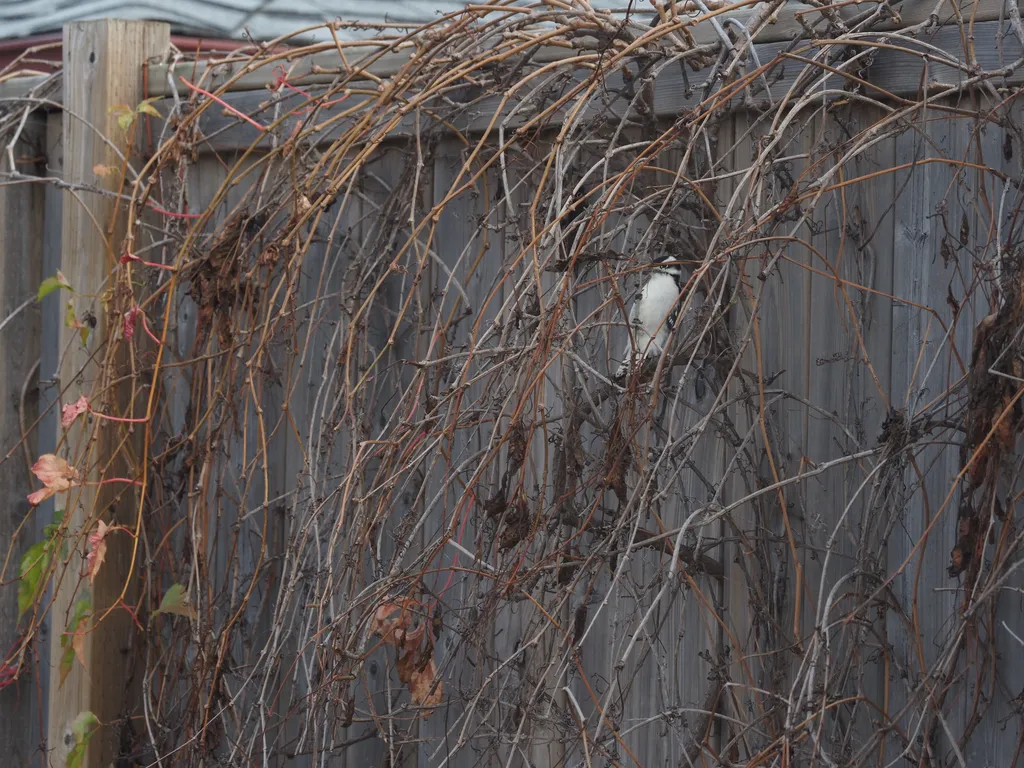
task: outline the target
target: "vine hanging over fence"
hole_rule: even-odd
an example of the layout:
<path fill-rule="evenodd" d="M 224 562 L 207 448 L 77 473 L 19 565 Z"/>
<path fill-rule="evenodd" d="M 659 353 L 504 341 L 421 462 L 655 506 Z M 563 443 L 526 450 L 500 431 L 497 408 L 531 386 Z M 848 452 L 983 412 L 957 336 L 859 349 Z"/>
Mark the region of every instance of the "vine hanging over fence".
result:
<path fill-rule="evenodd" d="M 40 631 L 48 617 L 60 644 L 57 675 L 87 661 L 82 639 L 116 614 L 134 625 L 124 664 L 139 698 L 112 723 L 86 712 L 74 748 L 98 734 L 141 764 L 223 764 L 620 765 L 968 765 L 971 754 L 1011 766 L 1022 738 L 1018 668 L 1021 535 L 1018 524 L 1021 352 L 1019 87 L 1024 35 L 1017 12 L 976 21 L 966 5 L 910 24 L 886 3 L 798 8 L 799 39 L 766 42 L 782 2 L 663 6 L 645 17 L 548 0 L 526 6 L 478 5 L 405 34 L 285 48 L 286 38 L 207 66 L 180 52 L 148 67 L 151 98 L 117 108 L 116 163 L 94 164 L 95 184 L 28 174 L 10 158 L 4 180 L 58 185 L 65 207 L 104 194 L 125 214 L 125 230 L 94 220 L 111 250 L 101 289 L 94 292 L 56 272 L 32 301 L 59 295 L 66 344 L 95 364 L 55 383 L 61 434 L 52 453 L 28 454 L 33 418 L 6 448 L 39 481 L 23 493 L 41 524 L 26 523 L 7 555 L 4 582 L 17 581 L 21 633 L 0 671 L 0 687 L 23 683 L 48 662 Z M 683 268 L 667 349 L 616 376 L 631 337 L 626 318 L 657 261 Z M 48 89 L 4 103 L 0 124 L 7 147 L 17 146 L 28 116 L 55 95 Z M 128 565 L 110 600 L 92 600 L 115 547 Z M 980 39 L 977 26 L 999 34 L 999 56 L 961 42 Z M 51 607 L 61 589 L 73 593 L 66 616 Z"/>

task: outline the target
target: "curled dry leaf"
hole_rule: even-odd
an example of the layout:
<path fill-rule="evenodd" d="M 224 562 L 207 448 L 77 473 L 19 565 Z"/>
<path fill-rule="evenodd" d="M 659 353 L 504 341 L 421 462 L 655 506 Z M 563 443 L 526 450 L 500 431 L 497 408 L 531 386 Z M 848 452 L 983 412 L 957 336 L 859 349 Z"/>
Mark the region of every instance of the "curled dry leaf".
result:
<path fill-rule="evenodd" d="M 409 690 L 414 704 L 427 707 L 437 706 L 443 699 L 443 681 L 439 680 L 437 666 L 433 659 L 433 636 L 427 634 L 428 615 L 424 604 L 409 598 L 398 598 L 380 604 L 371 621 L 371 631 L 381 636 L 383 642 L 395 646 L 398 652 L 397 669 L 399 679 Z"/>
<path fill-rule="evenodd" d="M 409 685 L 413 702 L 422 706 L 433 707 L 439 705 L 443 699 L 444 683 L 439 679 L 434 686 L 434 682 L 437 677 L 437 670 L 435 662 L 432 658 L 428 663 L 414 678 Z"/>
<path fill-rule="evenodd" d="M 43 488 L 29 495 L 28 500 L 33 505 L 37 505 L 59 492 L 65 492 L 74 486 L 80 485 L 80 477 L 78 471 L 63 459 L 52 454 L 45 454 L 39 458 L 33 466 L 32 471 L 43 484 Z"/>
<path fill-rule="evenodd" d="M 414 610 L 423 608 L 418 602 L 409 598 L 399 598 L 384 603 L 377 609 L 371 622 L 371 631 L 381 636 L 383 642 L 403 650 L 410 651 L 418 647 L 424 635 L 426 626 L 422 618 L 414 628 L 413 624 L 416 617 Z"/>
<path fill-rule="evenodd" d="M 89 402 L 86 396 L 82 395 L 76 402 L 64 406 L 62 410 L 62 416 L 61 421 L 62 427 L 66 429 L 71 426 L 80 415 L 89 411 Z"/>
<path fill-rule="evenodd" d="M 437 666 L 433 658 L 428 658 L 425 663 L 420 662 L 419 653 L 410 652 L 400 655 L 398 662 L 399 679 L 408 687 L 413 703 L 420 706 L 433 707 L 441 703 L 443 696 L 443 681 L 437 680 L 436 687 L 434 683 L 438 676 Z"/>
<path fill-rule="evenodd" d="M 100 519 L 96 527 L 89 535 L 87 541 L 87 575 L 92 583 L 100 567 L 104 561 L 107 547 L 105 537 L 112 527 Z"/>

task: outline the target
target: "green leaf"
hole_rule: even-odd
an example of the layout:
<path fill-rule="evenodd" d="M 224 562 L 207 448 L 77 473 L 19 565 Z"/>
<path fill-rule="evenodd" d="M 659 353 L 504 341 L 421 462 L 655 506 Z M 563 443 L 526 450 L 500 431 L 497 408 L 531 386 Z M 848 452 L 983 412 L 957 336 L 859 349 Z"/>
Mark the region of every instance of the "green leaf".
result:
<path fill-rule="evenodd" d="M 100 724 L 98 718 L 90 711 L 86 710 L 80 713 L 73 722 L 71 727 L 75 740 L 75 745 L 69 753 L 66 764 L 68 768 L 81 768 L 82 763 L 90 740 Z"/>
<path fill-rule="evenodd" d="M 99 719 L 90 711 L 87 710 L 80 713 L 72 724 L 72 731 L 78 741 L 88 739 L 95 727 L 99 725 Z"/>
<path fill-rule="evenodd" d="M 91 596 L 86 592 L 75 604 L 75 609 L 71 619 L 68 625 L 68 632 L 74 632 L 80 623 L 91 614 Z"/>
<path fill-rule="evenodd" d="M 151 97 L 141 102 L 136 109 L 136 113 L 141 113 L 150 115 L 157 118 L 161 118 L 162 116 L 158 110 L 153 106 L 152 102 L 157 100 L 161 97 Z"/>
<path fill-rule="evenodd" d="M 185 587 L 180 584 L 174 584 L 168 590 L 164 596 L 159 607 L 155 613 L 166 613 L 175 614 L 191 618 L 195 618 L 195 612 L 185 591 Z"/>
<path fill-rule="evenodd" d="M 135 119 L 134 113 L 129 112 L 120 114 L 117 119 L 118 124 L 121 129 L 126 132 L 130 129 Z"/>
<path fill-rule="evenodd" d="M 44 537 L 47 541 L 52 540 L 59 531 L 63 521 L 64 509 L 57 509 L 54 513 L 53 523 L 49 524 L 43 528 Z"/>
<path fill-rule="evenodd" d="M 20 580 L 18 592 L 19 619 L 32 607 L 38 594 L 43 573 L 48 570 L 49 560 L 49 551 L 46 540 L 35 544 L 23 555 L 20 565 Z"/>
<path fill-rule="evenodd" d="M 63 650 L 59 666 L 59 679 L 58 690 L 62 687 L 73 666 L 75 654 L 74 649 L 66 637 L 62 636 L 61 643 Z"/>
<path fill-rule="evenodd" d="M 41 302 L 46 296 L 61 288 L 73 291 L 73 289 L 58 269 L 56 276 L 47 278 L 40 284 L 37 298 L 37 302 Z"/>
<path fill-rule="evenodd" d="M 74 612 L 65 633 L 61 634 L 60 642 L 63 649 L 59 668 L 60 672 L 59 688 L 62 686 L 73 665 L 76 655 L 84 669 L 86 666 L 84 656 L 84 635 L 77 634 L 80 624 L 91 615 L 91 598 L 87 593 L 76 602 Z"/>
<path fill-rule="evenodd" d="M 87 342 L 90 329 L 89 324 L 79 321 L 74 311 L 73 302 L 68 300 L 65 316 L 65 326 L 69 328 L 75 328 L 79 330 L 81 341 L 83 347 L 87 346 Z"/>

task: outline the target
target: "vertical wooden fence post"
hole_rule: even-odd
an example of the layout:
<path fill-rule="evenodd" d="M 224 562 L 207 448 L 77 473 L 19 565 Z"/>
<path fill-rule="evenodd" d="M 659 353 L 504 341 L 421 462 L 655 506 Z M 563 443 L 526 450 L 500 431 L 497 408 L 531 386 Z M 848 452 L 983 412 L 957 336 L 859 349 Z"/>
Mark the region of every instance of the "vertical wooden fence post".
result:
<path fill-rule="evenodd" d="M 143 68 L 147 60 L 167 54 L 170 42 L 169 24 L 102 20 L 68 24 L 63 33 L 63 117 L 64 179 L 71 187 L 64 195 L 62 219 L 62 271 L 73 289 L 76 315 L 83 319 L 90 311 L 97 324 L 86 348 L 79 341 L 77 328 L 61 328 L 59 380 L 64 405 L 85 394 L 118 408 L 127 407 L 123 387 L 100 363 L 107 354 L 106 344 L 119 342 L 100 296 L 109 288 L 124 236 L 126 208 L 115 196 L 85 192 L 76 185 L 100 187 L 109 191 L 120 191 L 123 161 L 114 147 L 126 151 L 126 134 L 118 124 L 117 105 L 133 109 L 144 99 Z M 78 602 L 89 589 L 94 622 L 116 603 L 126 582 L 130 588 L 125 600 L 132 602 L 131 539 L 126 533 L 109 534 L 106 561 L 92 586 L 80 576 L 84 534 L 72 539 L 72 564 L 54 586 L 50 652 L 51 670 L 47 735 L 50 765 L 63 766 L 76 741 L 71 726 L 82 711 L 92 711 L 103 725 L 91 739 L 82 768 L 105 768 L 112 763 L 136 712 L 131 690 L 138 688 L 141 671 L 133 662 L 137 645 L 130 613 L 119 608 L 91 626 L 84 639 L 85 668 L 76 661 L 61 685 L 60 660 L 66 649 L 60 642 Z M 86 483 L 114 473 L 135 471 L 121 459 L 136 437 L 129 436 L 126 424 L 83 420 L 68 432 L 58 454 L 83 462 L 78 466 Z M 134 530 L 137 496 L 132 486 L 81 486 L 68 493 L 66 514 L 73 537 L 85 522 L 100 513 L 108 524 L 119 522 Z M 144 415 L 145 405 L 135 404 L 134 415 Z"/>

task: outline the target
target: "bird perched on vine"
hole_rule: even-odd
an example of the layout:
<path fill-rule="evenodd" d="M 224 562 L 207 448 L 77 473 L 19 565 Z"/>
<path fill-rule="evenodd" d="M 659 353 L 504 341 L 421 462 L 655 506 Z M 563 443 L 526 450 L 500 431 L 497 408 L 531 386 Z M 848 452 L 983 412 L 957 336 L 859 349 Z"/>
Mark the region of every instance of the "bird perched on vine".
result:
<path fill-rule="evenodd" d="M 646 359 L 659 356 L 665 349 L 679 314 L 679 299 L 684 283 L 682 267 L 675 256 L 666 256 L 654 262 L 653 269 L 632 307 L 629 318 L 630 334 L 623 355 L 623 360 L 614 377 L 618 380 L 625 377 L 633 364 L 642 364 Z"/>

